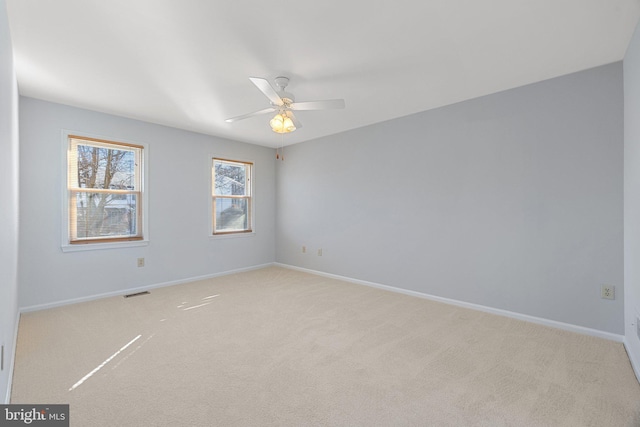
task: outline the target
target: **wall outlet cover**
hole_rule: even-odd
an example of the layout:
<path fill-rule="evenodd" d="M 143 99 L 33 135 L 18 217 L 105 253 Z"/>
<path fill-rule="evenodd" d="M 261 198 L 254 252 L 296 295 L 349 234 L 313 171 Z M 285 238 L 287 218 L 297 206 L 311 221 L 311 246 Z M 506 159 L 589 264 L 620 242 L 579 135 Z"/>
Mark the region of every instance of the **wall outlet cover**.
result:
<path fill-rule="evenodd" d="M 606 299 L 614 300 L 615 298 L 615 286 L 611 285 L 602 285 L 601 288 L 601 298 Z"/>

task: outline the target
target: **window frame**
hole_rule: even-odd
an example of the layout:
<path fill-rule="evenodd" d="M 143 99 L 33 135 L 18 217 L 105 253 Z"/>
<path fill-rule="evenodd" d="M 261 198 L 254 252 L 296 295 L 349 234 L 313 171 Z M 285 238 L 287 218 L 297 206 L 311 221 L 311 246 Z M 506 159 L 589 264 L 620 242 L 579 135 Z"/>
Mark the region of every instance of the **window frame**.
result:
<path fill-rule="evenodd" d="M 62 136 L 64 159 L 63 176 L 62 252 L 128 247 L 148 245 L 148 193 L 145 188 L 148 177 L 147 169 L 148 149 L 148 144 L 129 141 L 122 139 L 64 130 Z M 72 140 L 81 141 L 86 141 L 88 145 L 100 146 L 108 148 L 112 147 L 133 148 L 140 151 L 136 159 L 139 163 L 137 167 L 138 170 L 136 180 L 140 190 L 92 189 L 97 191 L 76 190 L 81 187 L 73 187 L 70 168 Z M 81 192 L 101 192 L 117 194 L 138 194 L 136 205 L 137 236 L 130 236 L 101 237 L 84 239 L 74 239 L 73 232 L 72 217 L 74 212 L 73 195 Z"/>
<path fill-rule="evenodd" d="M 235 237 L 251 235 L 255 233 L 255 189 L 254 185 L 255 165 L 254 161 L 232 159 L 213 155 L 210 162 L 210 206 L 209 210 L 210 214 L 210 236 L 218 238 L 223 237 Z M 231 199 L 241 199 L 246 200 L 248 204 L 247 213 L 249 217 L 247 221 L 247 228 L 238 230 L 220 231 L 216 230 L 216 198 Z M 241 196 L 235 195 L 215 195 L 215 167 L 216 161 L 232 164 L 241 165 L 248 169 L 245 173 L 246 187 L 245 195 Z"/>

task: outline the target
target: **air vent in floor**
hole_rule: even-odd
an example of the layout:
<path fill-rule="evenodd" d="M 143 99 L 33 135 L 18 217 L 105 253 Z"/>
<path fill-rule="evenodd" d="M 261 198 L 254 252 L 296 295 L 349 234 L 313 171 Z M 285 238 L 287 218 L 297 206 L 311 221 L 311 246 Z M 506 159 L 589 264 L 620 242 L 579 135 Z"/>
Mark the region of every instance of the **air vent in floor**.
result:
<path fill-rule="evenodd" d="M 124 295 L 124 298 L 128 298 L 138 296 L 149 294 L 151 293 L 148 291 L 143 291 L 141 292 Z"/>

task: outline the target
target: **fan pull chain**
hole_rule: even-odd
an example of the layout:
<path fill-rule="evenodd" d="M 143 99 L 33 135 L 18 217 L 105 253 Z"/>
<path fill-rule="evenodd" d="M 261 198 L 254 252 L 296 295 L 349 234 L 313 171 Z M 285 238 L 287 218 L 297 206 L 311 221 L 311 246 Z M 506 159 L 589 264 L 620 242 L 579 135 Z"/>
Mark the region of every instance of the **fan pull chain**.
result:
<path fill-rule="evenodd" d="M 279 160 L 284 161 L 284 133 L 281 133 L 281 142 L 280 147 L 276 149 L 276 159 L 281 159 Z"/>

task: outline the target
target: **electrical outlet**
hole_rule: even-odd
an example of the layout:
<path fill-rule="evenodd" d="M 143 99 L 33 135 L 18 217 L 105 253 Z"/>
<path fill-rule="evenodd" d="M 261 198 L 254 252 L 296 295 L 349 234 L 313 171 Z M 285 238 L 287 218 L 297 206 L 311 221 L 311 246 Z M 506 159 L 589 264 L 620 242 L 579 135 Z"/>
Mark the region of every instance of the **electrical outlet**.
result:
<path fill-rule="evenodd" d="M 615 298 L 615 286 L 611 285 L 602 285 L 601 288 L 601 298 L 606 299 L 614 300 Z"/>
<path fill-rule="evenodd" d="M 302 253 L 306 253 L 307 252 L 306 247 L 307 246 L 302 246 Z"/>
<path fill-rule="evenodd" d="M 322 248 L 321 248 L 317 250 L 317 254 L 318 256 L 322 256 L 323 255 L 322 250 L 323 252 Z"/>
<path fill-rule="evenodd" d="M 145 265 L 145 259 L 143 258 L 138 258 L 137 261 L 137 267 L 144 267 Z"/>

